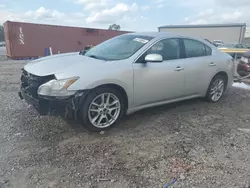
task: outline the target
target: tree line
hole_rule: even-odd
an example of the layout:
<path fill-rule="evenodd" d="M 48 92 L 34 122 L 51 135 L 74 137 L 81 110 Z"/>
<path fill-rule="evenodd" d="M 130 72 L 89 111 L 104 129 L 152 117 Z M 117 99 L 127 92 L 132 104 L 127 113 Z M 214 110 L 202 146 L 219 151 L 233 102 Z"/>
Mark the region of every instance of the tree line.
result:
<path fill-rule="evenodd" d="M 116 24 L 111 24 L 113 25 L 110 25 L 108 29 L 111 30 L 120 30 L 121 28 L 121 26 Z"/>

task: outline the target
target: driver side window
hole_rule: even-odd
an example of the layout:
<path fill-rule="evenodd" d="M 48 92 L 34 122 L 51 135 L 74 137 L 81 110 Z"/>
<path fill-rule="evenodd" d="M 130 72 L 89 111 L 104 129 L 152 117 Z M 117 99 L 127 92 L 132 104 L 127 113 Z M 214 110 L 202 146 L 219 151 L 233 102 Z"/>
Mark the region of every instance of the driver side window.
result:
<path fill-rule="evenodd" d="M 162 56 L 164 61 L 169 60 L 179 59 L 181 58 L 181 54 L 180 39 L 176 38 L 168 38 L 170 39 L 165 39 L 160 41 L 155 44 L 149 49 L 148 48 L 147 52 L 142 55 L 137 61 L 139 63 L 144 62 L 145 60 L 146 55 L 151 54 L 158 54 Z"/>

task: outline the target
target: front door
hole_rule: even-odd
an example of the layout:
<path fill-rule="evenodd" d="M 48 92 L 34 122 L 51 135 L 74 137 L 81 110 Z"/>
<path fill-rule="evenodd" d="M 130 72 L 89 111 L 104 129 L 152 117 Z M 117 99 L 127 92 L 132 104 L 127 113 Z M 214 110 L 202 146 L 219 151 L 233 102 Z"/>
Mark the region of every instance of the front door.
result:
<path fill-rule="evenodd" d="M 180 39 L 176 38 L 170 38 L 168 39 L 164 39 L 158 42 L 154 45 L 134 63 L 134 107 L 170 100 L 179 98 L 183 96 L 185 79 L 185 71 L 183 68 L 182 52 L 180 43 Z M 148 54 L 160 54 L 163 58 L 163 62 L 144 62 L 145 56 Z"/>

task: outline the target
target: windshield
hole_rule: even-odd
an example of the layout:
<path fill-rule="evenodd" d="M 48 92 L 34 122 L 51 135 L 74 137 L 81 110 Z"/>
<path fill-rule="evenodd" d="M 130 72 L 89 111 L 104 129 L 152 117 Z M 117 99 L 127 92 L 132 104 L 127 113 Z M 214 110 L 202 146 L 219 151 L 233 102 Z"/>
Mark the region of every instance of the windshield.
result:
<path fill-rule="evenodd" d="M 119 60 L 126 59 L 130 57 L 135 53 L 142 47 L 151 40 L 154 38 L 152 37 L 147 36 L 131 35 L 123 35 L 116 37 L 106 41 L 90 49 L 84 54 L 83 55 L 94 58 L 99 59 L 110 61 L 115 60 Z"/>

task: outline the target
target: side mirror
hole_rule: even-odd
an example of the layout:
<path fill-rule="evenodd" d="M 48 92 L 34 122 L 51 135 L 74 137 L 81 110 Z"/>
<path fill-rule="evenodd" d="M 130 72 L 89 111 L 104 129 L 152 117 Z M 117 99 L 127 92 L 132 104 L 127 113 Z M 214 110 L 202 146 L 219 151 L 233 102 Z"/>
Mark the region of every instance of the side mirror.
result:
<path fill-rule="evenodd" d="M 162 62 L 163 61 L 163 57 L 159 54 L 148 54 L 147 56 L 146 54 L 145 61 L 148 62 Z"/>

